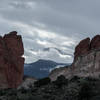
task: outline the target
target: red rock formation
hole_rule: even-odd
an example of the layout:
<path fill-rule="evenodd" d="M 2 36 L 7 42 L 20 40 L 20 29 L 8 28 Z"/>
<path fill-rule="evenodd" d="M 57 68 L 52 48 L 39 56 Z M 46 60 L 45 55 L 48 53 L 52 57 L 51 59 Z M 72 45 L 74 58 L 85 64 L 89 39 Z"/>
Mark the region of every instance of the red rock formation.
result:
<path fill-rule="evenodd" d="M 19 86 L 22 82 L 24 67 L 24 58 L 21 56 L 24 54 L 24 50 L 21 36 L 16 34 L 18 33 L 14 31 L 10 33 L 5 35 L 4 37 L 0 37 L 0 88 L 15 88 Z"/>
<path fill-rule="evenodd" d="M 78 56 L 86 54 L 89 52 L 90 44 L 90 38 L 87 38 L 83 40 L 76 46 L 74 56 L 75 54 L 75 58 Z"/>
<path fill-rule="evenodd" d="M 90 42 L 90 38 L 87 38 L 83 40 L 76 46 L 74 56 L 74 60 L 71 66 L 63 70 L 60 67 L 58 71 L 58 69 L 55 71 L 54 69 L 53 73 L 51 73 L 49 77 L 53 80 L 54 79 L 56 79 L 59 75 L 63 75 L 67 78 L 69 78 L 73 76 L 74 75 L 81 77 L 85 77 L 89 76 L 99 78 L 100 76 L 100 35 L 96 35 Z"/>
<path fill-rule="evenodd" d="M 91 76 L 95 77 L 94 76 L 98 77 L 100 74 L 100 35 L 97 35 L 93 38 L 92 38 L 91 42 L 89 38 L 88 38 L 81 41 L 77 47 L 76 45 L 75 54 L 75 58 L 72 64 L 71 69 L 72 67 L 72 72 L 74 75 L 85 76 Z M 76 59 L 77 58 L 79 59 Z"/>
<path fill-rule="evenodd" d="M 100 35 L 96 35 L 91 41 L 90 48 L 93 49 L 91 50 L 96 49 L 100 48 Z"/>

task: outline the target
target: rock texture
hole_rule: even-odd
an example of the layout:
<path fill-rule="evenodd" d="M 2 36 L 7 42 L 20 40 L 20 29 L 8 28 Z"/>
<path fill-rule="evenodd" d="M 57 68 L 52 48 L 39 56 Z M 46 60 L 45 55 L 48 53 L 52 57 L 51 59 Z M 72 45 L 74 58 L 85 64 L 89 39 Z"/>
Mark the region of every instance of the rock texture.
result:
<path fill-rule="evenodd" d="M 4 37 L 0 37 L 0 88 L 15 88 L 19 86 L 21 84 L 23 76 L 24 66 L 24 58 L 21 56 L 24 54 L 24 50 L 21 36 L 16 34 L 18 33 L 15 31 L 14 31 L 10 33 L 5 35 Z"/>
<path fill-rule="evenodd" d="M 74 56 L 74 60 L 72 64 L 72 65 L 65 69 L 63 71 L 59 69 L 61 71 L 56 71 L 55 75 L 54 72 L 54 71 L 50 74 L 50 78 L 53 80 L 55 80 L 57 76 L 62 75 L 66 76 L 66 78 L 73 77 L 71 76 L 75 75 L 83 77 L 91 76 L 94 77 L 99 77 L 100 75 L 100 35 L 96 35 L 91 41 L 90 38 L 87 38 L 83 40 L 76 46 Z"/>
<path fill-rule="evenodd" d="M 33 77 L 26 76 L 25 75 L 22 83 L 17 89 L 19 90 L 23 88 L 27 90 L 32 88 L 33 86 L 34 88 L 34 82 L 38 80 L 37 79 Z"/>
<path fill-rule="evenodd" d="M 80 44 L 76 46 L 74 56 L 75 54 L 75 59 L 77 57 L 88 53 L 90 49 L 90 38 L 87 38 L 83 40 L 79 43 Z"/>
<path fill-rule="evenodd" d="M 93 49 L 99 49 L 100 47 L 100 35 L 96 35 L 91 41 L 90 48 Z"/>
<path fill-rule="evenodd" d="M 80 42 L 76 48 L 77 48 L 78 46 L 80 49 L 79 53 L 80 53 L 80 55 L 76 56 L 75 54 L 76 58 L 75 57 L 74 61 L 71 67 L 72 67 L 72 73 L 75 75 L 83 76 L 87 76 L 98 77 L 100 74 L 100 35 L 97 35 L 89 42 L 90 39 L 88 38 Z M 81 44 L 83 43 L 84 44 L 83 47 L 85 48 L 82 48 Z M 78 52 L 77 49 L 75 49 L 75 52 Z M 87 51 L 85 52 L 83 53 L 83 51 Z M 82 51 L 81 53 L 80 52 L 80 51 Z"/>

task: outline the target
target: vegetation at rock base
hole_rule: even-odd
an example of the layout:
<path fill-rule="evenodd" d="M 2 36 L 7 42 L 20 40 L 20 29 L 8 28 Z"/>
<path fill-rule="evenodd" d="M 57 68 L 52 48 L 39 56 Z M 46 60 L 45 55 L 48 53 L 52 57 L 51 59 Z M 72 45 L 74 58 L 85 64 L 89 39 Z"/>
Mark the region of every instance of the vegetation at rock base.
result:
<path fill-rule="evenodd" d="M 67 85 L 68 83 L 68 79 L 65 78 L 65 76 L 61 75 L 59 76 L 58 76 L 57 80 L 53 82 L 55 86 L 56 85 L 59 89 L 60 88 L 64 85 Z"/>
<path fill-rule="evenodd" d="M 27 89 L 27 90 L 23 88 L 17 89 L 8 89 L 0 90 L 0 100 L 100 100 L 100 79 L 91 78 L 91 77 L 84 78 L 75 76 L 70 79 L 66 79 L 65 77 L 61 75 L 62 76 L 60 76 L 53 82 L 48 78 L 41 79 L 36 82 L 35 83 L 36 86 L 35 87 L 31 87 L 31 89 Z"/>
<path fill-rule="evenodd" d="M 90 99 L 88 98 L 91 98 L 93 94 L 92 91 L 92 86 L 90 82 L 86 81 L 82 83 L 81 86 L 79 93 L 79 100 L 85 100 L 83 99 L 88 100 Z"/>
<path fill-rule="evenodd" d="M 37 87 L 38 87 L 46 85 L 50 83 L 51 81 L 52 80 L 48 77 L 42 79 L 40 79 L 33 84 Z"/>
<path fill-rule="evenodd" d="M 73 76 L 70 80 L 70 82 L 71 82 L 77 81 L 81 78 L 77 76 Z"/>

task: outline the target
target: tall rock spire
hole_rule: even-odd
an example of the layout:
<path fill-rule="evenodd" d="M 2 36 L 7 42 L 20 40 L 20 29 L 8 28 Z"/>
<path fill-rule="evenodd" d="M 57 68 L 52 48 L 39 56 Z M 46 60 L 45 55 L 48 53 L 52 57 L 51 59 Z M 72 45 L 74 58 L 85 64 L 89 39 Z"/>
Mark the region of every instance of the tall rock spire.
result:
<path fill-rule="evenodd" d="M 19 86 L 22 82 L 24 70 L 24 58 L 22 56 L 24 53 L 24 49 L 22 39 L 20 35 L 17 35 L 17 32 L 15 31 L 11 32 L 10 33 L 5 35 L 4 37 L 0 37 L 0 88 L 15 88 Z"/>

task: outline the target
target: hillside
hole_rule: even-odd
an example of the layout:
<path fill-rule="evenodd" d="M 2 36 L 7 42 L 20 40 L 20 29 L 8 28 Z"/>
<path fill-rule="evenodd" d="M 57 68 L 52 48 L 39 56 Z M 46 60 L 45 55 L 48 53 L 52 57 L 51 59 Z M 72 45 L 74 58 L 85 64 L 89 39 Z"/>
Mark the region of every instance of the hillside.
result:
<path fill-rule="evenodd" d="M 40 60 L 37 61 L 33 63 L 27 64 L 24 65 L 24 74 L 30 76 L 37 77 L 35 78 L 40 78 L 47 77 L 49 75 L 50 71 L 56 68 L 57 67 L 62 67 L 70 64 L 58 63 L 57 63 L 53 61 L 40 59 Z"/>

